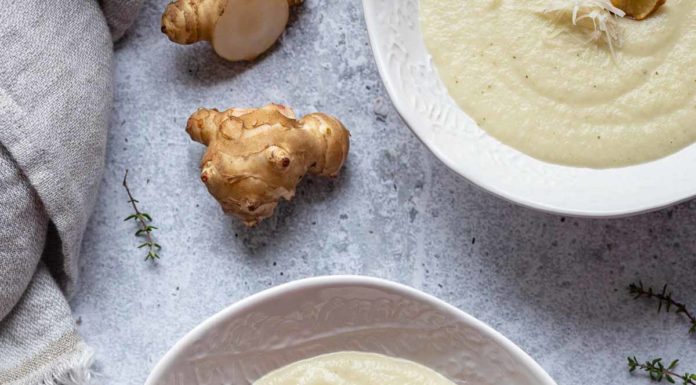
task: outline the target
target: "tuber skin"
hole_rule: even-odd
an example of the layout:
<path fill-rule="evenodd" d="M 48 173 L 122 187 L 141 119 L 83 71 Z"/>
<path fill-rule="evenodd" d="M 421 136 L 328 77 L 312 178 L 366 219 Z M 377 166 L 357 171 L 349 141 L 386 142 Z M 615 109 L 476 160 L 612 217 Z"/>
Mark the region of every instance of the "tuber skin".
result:
<path fill-rule="evenodd" d="M 202 41 L 207 41 L 211 42 L 216 52 L 229 61 L 252 60 L 267 50 L 278 38 L 284 29 L 287 22 L 287 14 L 290 7 L 302 4 L 302 0 L 174 0 L 166 8 L 161 19 L 161 30 L 173 42 L 186 45 Z M 223 26 L 216 36 L 215 30 L 224 13 L 235 14 L 235 26 Z M 283 16 L 267 16 L 265 12 L 269 6 Z M 234 44 L 237 48 L 225 47 L 230 44 Z"/>
<path fill-rule="evenodd" d="M 227 0 L 178 0 L 170 3 L 166 8 L 162 16 L 162 22 L 161 31 L 166 34 L 171 41 L 181 44 L 191 44 L 200 41 L 211 41 L 213 29 L 218 19 L 224 11 Z"/>
<path fill-rule="evenodd" d="M 337 119 L 322 113 L 309 114 L 298 120 L 291 109 L 282 105 L 271 104 L 257 109 L 244 109 L 232 108 L 222 112 L 215 109 L 200 109 L 189 118 L 186 129 L 192 140 L 209 146 L 201 162 L 201 180 L 220 204 L 224 212 L 239 218 L 250 227 L 271 216 L 281 198 L 287 200 L 293 199 L 297 185 L 306 173 L 328 177 L 336 177 L 346 160 L 348 154 L 350 133 Z"/>

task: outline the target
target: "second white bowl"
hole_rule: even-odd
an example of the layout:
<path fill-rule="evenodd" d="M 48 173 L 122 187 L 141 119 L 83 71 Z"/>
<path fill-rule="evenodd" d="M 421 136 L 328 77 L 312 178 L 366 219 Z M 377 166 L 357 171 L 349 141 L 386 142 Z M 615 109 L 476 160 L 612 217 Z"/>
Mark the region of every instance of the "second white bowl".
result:
<path fill-rule="evenodd" d="M 306 279 L 275 287 L 238 302 L 212 317 L 196 328 L 175 345 L 156 366 L 145 385 L 247 385 L 273 370 L 299 360 L 326 353 L 348 350 L 374 352 L 415 361 L 436 370 L 460 385 L 556 385 L 554 381 L 523 351 L 496 331 L 465 313 L 433 297 L 411 288 L 385 280 L 353 276 L 332 276 Z"/>

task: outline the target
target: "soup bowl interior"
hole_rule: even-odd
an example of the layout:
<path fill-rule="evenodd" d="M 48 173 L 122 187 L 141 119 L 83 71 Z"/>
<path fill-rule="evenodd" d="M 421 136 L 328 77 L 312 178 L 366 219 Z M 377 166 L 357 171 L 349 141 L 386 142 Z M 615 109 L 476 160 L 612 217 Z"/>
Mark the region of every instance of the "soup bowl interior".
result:
<path fill-rule="evenodd" d="M 575 216 L 606 217 L 624 216 L 661 208 L 696 196 L 696 145 L 692 145 L 670 156 L 654 161 L 627 167 L 608 169 L 594 169 L 563 166 L 540 161 L 503 144 L 486 133 L 454 102 L 440 78 L 425 47 L 419 27 L 419 4 L 417 0 L 363 0 L 366 23 L 377 66 L 386 89 L 400 115 L 415 134 L 444 164 L 473 183 L 503 198 L 519 204 L 544 211 Z"/>

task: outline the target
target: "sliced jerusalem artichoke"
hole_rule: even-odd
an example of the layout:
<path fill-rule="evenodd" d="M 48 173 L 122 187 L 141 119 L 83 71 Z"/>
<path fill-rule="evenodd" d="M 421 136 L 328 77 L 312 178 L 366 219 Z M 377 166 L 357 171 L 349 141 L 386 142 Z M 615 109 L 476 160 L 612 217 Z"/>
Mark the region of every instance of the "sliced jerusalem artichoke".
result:
<path fill-rule="evenodd" d="M 285 30 L 288 21 L 290 6 L 301 4 L 302 0 L 177 0 L 168 5 L 162 17 L 162 32 L 166 34 L 171 41 L 181 44 L 190 44 L 200 41 L 210 41 L 217 54 L 230 61 L 253 60 L 271 47 Z"/>
<path fill-rule="evenodd" d="M 667 0 L 611 0 L 612 4 L 626 13 L 626 15 L 638 20 L 642 20 L 646 18 L 656 11 L 661 6 L 665 4 Z"/>

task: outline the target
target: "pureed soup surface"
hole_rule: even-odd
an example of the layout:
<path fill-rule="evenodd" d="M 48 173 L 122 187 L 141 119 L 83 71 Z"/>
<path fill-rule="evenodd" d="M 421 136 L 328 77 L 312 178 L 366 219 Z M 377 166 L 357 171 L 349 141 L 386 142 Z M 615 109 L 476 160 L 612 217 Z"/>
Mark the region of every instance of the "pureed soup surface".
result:
<path fill-rule="evenodd" d="M 297 362 L 276 370 L 256 381 L 253 385 L 408 385 L 455 385 L 438 373 L 424 366 L 411 361 L 386 356 L 372 353 L 352 352 L 340 352 L 315 357 Z"/>
<path fill-rule="evenodd" d="M 624 45 L 616 50 L 615 60 L 605 42 L 588 42 L 586 32 L 573 25 L 571 19 L 554 18 L 542 12 L 550 0 L 420 0 L 421 27 L 426 45 L 450 94 L 463 110 L 485 130 L 500 141 L 541 160 L 568 165 L 604 168 L 629 165 L 664 157 L 696 141 L 696 0 L 670 0 L 655 14 L 642 22 L 626 18 L 616 20 L 624 32 Z"/>

